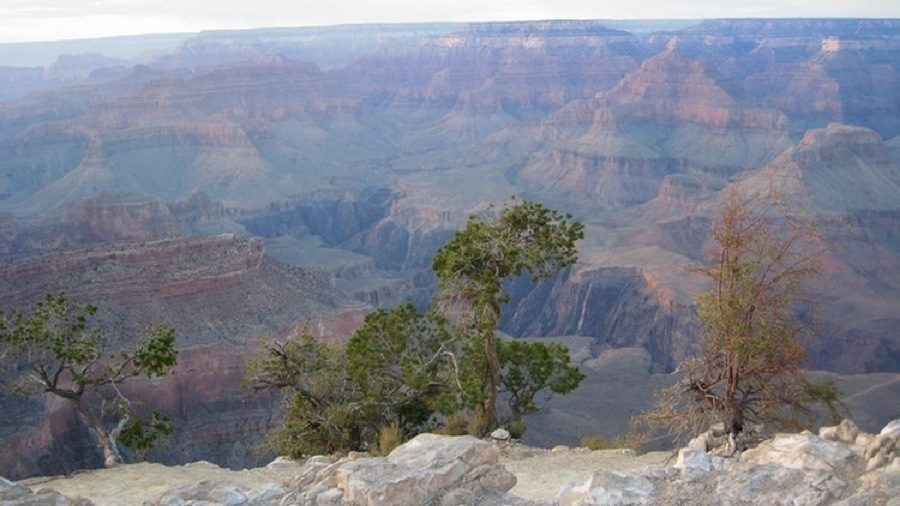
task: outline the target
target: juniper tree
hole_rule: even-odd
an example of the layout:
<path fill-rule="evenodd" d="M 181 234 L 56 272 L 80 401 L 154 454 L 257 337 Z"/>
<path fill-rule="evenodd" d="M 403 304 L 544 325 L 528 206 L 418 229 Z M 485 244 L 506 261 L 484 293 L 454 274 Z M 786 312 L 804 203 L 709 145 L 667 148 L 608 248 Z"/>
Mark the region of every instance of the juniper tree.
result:
<path fill-rule="evenodd" d="M 821 403 L 834 417 L 843 412 L 835 385 L 831 382 L 814 380 L 803 371 L 806 354 L 804 341 L 810 327 L 798 314 L 809 309 L 808 284 L 819 273 L 819 261 L 826 248 L 820 231 L 810 220 L 786 213 L 777 203 L 777 196 L 758 197 L 747 203 L 737 192 L 730 192 L 720 206 L 710 232 L 715 245 L 708 250 L 706 264 L 694 270 L 710 281 L 713 287 L 697 296 L 697 314 L 702 326 L 700 337 L 702 352 L 685 360 L 676 368 L 682 379 L 675 385 L 658 393 L 658 408 L 640 416 L 637 421 L 652 427 L 665 427 L 677 434 L 695 434 L 713 422 L 722 421 L 729 435 L 734 436 L 748 423 L 761 423 L 773 428 L 795 428 L 811 423 L 816 415 L 813 406 Z"/>
<path fill-rule="evenodd" d="M 440 410 L 442 398 L 459 390 L 457 348 L 442 319 L 434 314 L 422 314 L 409 302 L 388 309 L 378 309 L 367 315 L 363 326 L 353 334 L 347 345 L 348 374 L 363 396 L 362 409 L 371 421 L 371 425 L 380 428 L 393 423 L 399 426 L 408 437 L 424 429 L 434 413 Z"/>
<path fill-rule="evenodd" d="M 0 362 L 8 371 L 13 393 L 31 395 L 46 393 L 54 395 L 72 403 L 76 411 L 93 431 L 107 467 L 123 462 L 119 444 L 139 452 L 149 449 L 164 435 L 170 435 L 174 429 L 167 417 L 154 410 L 148 419 L 137 416 L 134 403 L 123 394 L 120 388 L 128 379 L 143 376 L 150 378 L 166 375 L 175 366 L 178 352 L 174 347 L 175 329 L 169 326 L 154 326 L 129 350 L 112 350 L 108 338 L 91 322 L 98 308 L 89 304 L 71 301 L 64 293 L 45 295 L 30 313 L 12 312 L 8 314 L 0 313 Z"/>
<path fill-rule="evenodd" d="M 297 458 L 305 456 L 361 449 L 361 418 L 359 412 L 360 395 L 347 376 L 347 359 L 342 347 L 317 341 L 308 333 L 307 327 L 300 325 L 289 338 L 265 343 L 249 362 L 246 382 L 254 391 L 275 391 L 281 395 L 283 408 L 283 424 L 269 436 L 269 444 L 281 454 Z"/>
<path fill-rule="evenodd" d="M 483 215 L 471 215 L 464 228 L 456 232 L 449 242 L 439 249 L 433 259 L 432 267 L 439 281 L 438 306 L 454 324 L 462 342 L 463 360 L 461 364 L 465 403 L 476 408 L 476 414 L 482 416 L 485 430 L 493 429 L 497 421 L 497 401 L 502 387 L 501 378 L 502 365 L 498 350 L 497 326 L 500 320 L 502 307 L 510 298 L 504 283 L 527 273 L 534 282 L 543 281 L 577 261 L 576 241 L 584 237 L 583 224 L 573 220 L 572 214 L 563 214 L 536 202 L 521 200 L 504 206 L 498 215 L 491 208 Z"/>
<path fill-rule="evenodd" d="M 570 364 L 570 356 L 568 348 L 560 343 L 526 342 L 519 340 L 500 340 L 498 344 L 498 355 L 501 365 L 501 392 L 509 396 L 509 404 L 513 422 L 521 422 L 523 415 L 538 412 L 538 407 L 534 398 L 540 393 L 546 391 L 548 399 L 552 394 L 567 394 L 576 388 L 585 377 L 576 367 Z"/>
<path fill-rule="evenodd" d="M 371 450 L 376 444 L 380 429 L 395 423 L 409 435 L 422 431 L 431 417 L 439 408 L 437 398 L 443 393 L 456 391 L 455 346 L 441 321 L 432 315 L 422 314 L 407 302 L 389 310 L 377 309 L 366 316 L 363 326 L 353 334 L 346 346 L 316 341 L 302 325 L 288 340 L 267 342 L 251 361 L 247 381 L 255 391 L 274 390 L 283 394 L 283 425 L 270 436 L 270 442 L 279 453 L 297 457 L 306 455 L 355 450 Z"/>

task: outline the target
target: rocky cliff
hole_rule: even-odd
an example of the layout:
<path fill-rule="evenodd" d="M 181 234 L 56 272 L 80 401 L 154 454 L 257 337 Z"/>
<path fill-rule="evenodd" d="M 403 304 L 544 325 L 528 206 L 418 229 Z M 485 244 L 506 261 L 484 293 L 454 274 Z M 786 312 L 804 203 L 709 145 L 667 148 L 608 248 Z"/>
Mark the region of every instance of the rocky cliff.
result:
<path fill-rule="evenodd" d="M 28 308 L 42 293 L 65 291 L 74 299 L 88 299 L 103 309 L 98 319 L 118 331 L 131 331 L 143 324 L 155 321 L 174 325 L 183 337 L 183 345 L 225 341 L 239 343 L 288 328 L 297 321 L 359 307 L 334 290 L 328 277 L 323 273 L 286 266 L 267 257 L 260 240 L 241 241 L 233 236 L 210 237 L 121 243 L 9 261 L 2 265 L 4 283 L 0 288 L 0 300 L 5 308 Z M 246 300 L 256 301 L 248 307 Z"/>
<path fill-rule="evenodd" d="M 286 335 L 295 325 L 309 321 L 311 333 L 325 340 L 342 341 L 361 324 L 366 306 L 335 291 L 327 273 L 288 266 L 266 256 L 261 240 L 242 241 L 232 236 L 116 243 L 11 261 L 2 264 L 1 307 L 26 310 L 44 293 L 66 291 L 73 300 L 88 300 L 100 307 L 97 319 L 104 332 L 115 336 L 111 341 L 124 346 L 149 323 L 167 323 L 177 328 L 177 346 L 181 351 L 175 372 L 160 381 L 132 381 L 121 387 L 140 403 L 158 408 L 172 418 L 178 429 L 172 441 L 161 450 L 150 453 L 154 460 L 177 463 L 203 458 L 225 465 L 240 467 L 259 461 L 255 446 L 278 418 L 277 400 L 269 396 L 253 396 L 241 386 L 246 362 L 258 338 Z M 91 437 L 64 400 L 50 397 L 40 401 L 5 397 L 0 400 L 0 425 L 4 447 L 10 449 L 0 457 L 0 468 L 6 477 L 65 472 L 100 465 Z"/>
<path fill-rule="evenodd" d="M 694 504 L 701 505 L 773 503 L 812 506 L 836 504 L 891 504 L 900 490 L 900 467 L 896 450 L 900 420 L 892 421 L 877 434 L 863 433 L 849 419 L 837 426 L 824 428 L 818 433 L 780 434 L 736 455 L 723 457 L 698 438 L 680 451 L 674 463 L 658 456 L 653 464 L 641 466 L 631 450 L 587 452 L 560 448 L 550 452 L 463 436 L 451 437 L 422 434 L 383 457 L 353 455 L 343 458 L 315 456 L 301 464 L 278 460 L 264 468 L 233 476 L 203 462 L 177 469 L 181 475 L 172 479 L 170 470 L 145 466 L 133 470 L 121 468 L 75 478 L 76 483 L 54 480 L 36 493 L 24 485 L 0 479 L 0 499 L 13 504 L 90 505 L 89 499 L 65 497 L 54 489 L 79 492 L 103 505 L 148 499 L 144 504 L 232 504 L 275 505 L 314 504 L 384 506 L 399 504 L 521 506 L 621 506 L 639 504 Z M 137 486 L 131 485 L 130 496 L 113 484 L 91 489 L 89 483 L 144 471 Z M 160 493 L 164 485 L 151 475 L 167 476 L 180 485 Z M 218 479 L 199 481 L 198 476 L 212 475 Z"/>
<path fill-rule="evenodd" d="M 538 288 L 516 279 L 502 329 L 517 337 L 577 333 L 589 339 L 589 357 L 620 346 L 642 346 L 654 371 L 666 371 L 697 346 L 692 296 L 705 287 L 686 270 L 701 261 L 716 201 L 725 189 L 763 190 L 777 185 L 824 223 L 837 249 L 826 258 L 817 295 L 823 306 L 809 365 L 843 373 L 894 372 L 900 363 L 896 308 L 900 301 L 900 255 L 895 232 L 900 204 L 897 140 L 900 133 L 900 27 L 895 20 L 722 20 L 675 26 L 664 31 L 629 30 L 627 22 L 545 22 L 269 30 L 203 34 L 136 64 L 85 57 L 64 59 L 48 74 L 85 81 L 44 89 L 0 103 L 0 307 L 25 307 L 42 291 L 64 289 L 104 306 L 111 327 L 163 318 L 176 325 L 190 344 L 242 343 L 304 319 L 364 307 L 358 303 L 390 304 L 407 298 L 426 304 L 434 288 L 430 257 L 471 214 L 520 194 L 572 213 L 587 225 L 578 266 Z M 21 88 L 34 72 L 4 69 L 0 74 Z M 112 63 L 130 68 L 92 68 Z"/>

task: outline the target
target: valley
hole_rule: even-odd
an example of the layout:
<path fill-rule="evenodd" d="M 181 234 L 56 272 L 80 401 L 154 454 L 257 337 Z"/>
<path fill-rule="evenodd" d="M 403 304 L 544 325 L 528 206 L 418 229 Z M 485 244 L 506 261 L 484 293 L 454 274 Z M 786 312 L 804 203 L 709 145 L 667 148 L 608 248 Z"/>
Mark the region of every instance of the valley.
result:
<path fill-rule="evenodd" d="M 813 291 L 820 306 L 807 367 L 839 378 L 862 427 L 871 430 L 898 416 L 900 360 L 900 28 L 899 20 L 783 19 L 779 20 L 719 20 L 646 26 L 636 22 L 572 21 L 326 27 L 189 34 L 141 57 L 61 55 L 39 73 L 25 66 L 0 66 L 0 82 L 11 83 L 0 95 L 0 309 L 25 309 L 44 293 L 62 291 L 100 306 L 104 330 L 125 339 L 152 321 L 175 325 L 184 351 L 178 371 L 160 384 L 133 384 L 136 393 L 176 414 L 177 435 L 170 448 L 151 457 L 171 464 L 203 459 L 234 468 L 261 463 L 248 444 L 277 422 L 277 410 L 240 387 L 242 368 L 259 338 L 280 338 L 305 321 L 319 339 L 346 340 L 369 310 L 409 300 L 425 306 L 435 287 L 431 256 L 471 214 L 519 195 L 573 214 L 587 226 L 577 265 L 540 286 L 516 279 L 500 328 L 514 338 L 562 338 L 589 376 L 585 386 L 529 418 L 528 442 L 549 446 L 588 435 L 618 435 L 629 415 L 645 406 L 653 388 L 666 383 L 678 361 L 698 350 L 694 295 L 706 287 L 688 268 L 701 263 L 716 202 L 727 191 L 781 191 L 797 211 L 816 218 L 833 244 Z M 14 458 L 0 462 L 0 476 L 59 474 L 97 463 L 89 448 L 72 446 L 85 431 L 52 401 L 0 400 L 0 438 L 6 448 L 42 448 L 31 461 Z M 46 455 L 70 445 L 64 462 L 51 462 Z"/>

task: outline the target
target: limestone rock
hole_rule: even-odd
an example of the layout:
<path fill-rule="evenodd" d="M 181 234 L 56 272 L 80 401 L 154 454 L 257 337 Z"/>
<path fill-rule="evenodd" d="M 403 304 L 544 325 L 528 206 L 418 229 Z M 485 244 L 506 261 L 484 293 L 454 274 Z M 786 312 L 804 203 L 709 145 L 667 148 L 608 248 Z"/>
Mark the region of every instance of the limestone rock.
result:
<path fill-rule="evenodd" d="M 687 446 L 687 449 L 701 451 L 706 452 L 710 450 L 710 436 L 709 432 L 705 432 L 690 440 Z"/>
<path fill-rule="evenodd" d="M 857 434 L 852 443 L 825 439 L 811 433 L 780 434 L 755 448 L 725 459 L 690 447 L 680 450 L 677 461 L 670 467 L 654 465 L 623 472 L 597 468 L 584 482 L 562 486 L 553 502 L 533 502 L 509 493 L 517 480 L 499 461 L 501 446 L 508 451 L 508 446 L 464 436 L 456 437 L 422 434 L 385 457 L 374 458 L 361 454 L 344 457 L 313 457 L 298 465 L 296 477 L 284 484 L 241 485 L 220 481 L 207 481 L 171 489 L 145 506 L 366 506 L 391 505 L 444 506 L 530 506 L 667 505 L 717 506 L 722 504 L 752 506 L 759 504 L 803 506 L 835 505 L 844 506 L 866 506 L 874 504 L 900 506 L 900 456 L 896 456 L 895 423 L 869 439 L 872 450 L 867 470 Z M 0 479 L 0 504 L 14 506 L 37 505 L 89 506 L 88 501 L 67 498 L 51 490 L 34 491 L 8 480 Z M 569 457 L 578 458 L 578 450 L 552 456 L 564 466 Z M 539 480 L 543 471 L 538 461 L 536 475 L 525 475 Z M 204 471 L 209 463 L 195 463 L 189 466 Z M 527 458 L 540 458 L 536 452 Z"/>
<path fill-rule="evenodd" d="M 712 458 L 707 452 L 689 449 L 681 449 L 678 454 L 678 457 L 674 467 L 680 470 L 684 479 L 691 480 L 697 479 L 706 475 L 713 471 L 713 462 Z"/>
<path fill-rule="evenodd" d="M 50 489 L 41 489 L 35 492 L 28 487 L 20 485 L 8 480 L 4 477 L 0 477 L 0 504 L 7 506 L 93 506 L 92 501 L 78 497 L 74 498 L 70 498 Z"/>
<path fill-rule="evenodd" d="M 900 456 L 894 456 L 895 440 L 891 437 L 900 431 L 900 423 L 892 423 L 876 436 L 870 438 L 869 469 L 865 469 L 862 449 L 858 444 L 861 435 L 850 422 L 822 431 L 828 439 L 806 432 L 799 434 L 781 434 L 731 458 L 720 458 L 700 449 L 700 443 L 715 435 L 715 428 L 707 433 L 707 438 L 696 438 L 691 446 L 680 450 L 673 467 L 646 467 L 625 474 L 597 470 L 585 484 L 562 487 L 557 497 L 558 506 L 581 506 L 643 504 L 689 504 L 697 506 L 728 504 L 747 506 L 762 504 L 802 506 L 832 505 L 859 506 L 874 504 L 900 504 Z"/>
<path fill-rule="evenodd" d="M 493 431 L 490 435 L 492 439 L 500 441 L 505 441 L 509 440 L 511 436 L 508 430 L 502 428 L 498 428 Z"/>
<path fill-rule="evenodd" d="M 860 459 L 847 445 L 832 441 L 828 441 L 808 433 L 799 434 L 778 434 L 772 439 L 764 442 L 754 449 L 744 452 L 742 458 L 749 462 L 757 464 L 773 464 L 792 469 L 807 471 L 814 471 L 833 472 L 851 466 L 861 464 Z"/>
<path fill-rule="evenodd" d="M 612 471 L 596 471 L 584 485 L 561 489 L 557 499 L 558 506 L 595 506 L 634 505 L 653 504 L 652 496 L 654 491 L 654 485 L 649 479 L 635 474 Z"/>
<path fill-rule="evenodd" d="M 337 472 L 337 488 L 344 491 L 344 500 L 351 504 L 380 505 L 409 504 L 425 504 L 443 496 L 455 488 L 457 497 L 460 493 L 473 498 L 486 494 L 503 494 L 515 485 L 515 477 L 499 465 L 499 449 L 491 444 L 468 436 L 448 437 L 431 434 L 421 434 L 409 442 L 397 448 L 385 459 L 378 458 L 362 459 L 341 465 Z"/>
<path fill-rule="evenodd" d="M 860 439 L 856 444 L 866 443 L 864 454 L 866 461 L 866 471 L 871 471 L 885 466 L 900 457 L 900 418 L 887 424 L 878 435 Z"/>
<path fill-rule="evenodd" d="M 838 426 L 822 427 L 819 431 L 819 437 L 832 441 L 836 441 L 848 444 L 854 443 L 859 435 L 860 431 L 856 424 L 849 419 L 845 419 Z"/>
<path fill-rule="evenodd" d="M 886 424 L 882 430 L 879 435 L 884 436 L 890 437 L 894 439 L 900 438 L 900 419 L 896 419 Z"/>
<path fill-rule="evenodd" d="M 319 458 L 310 459 L 290 485 L 293 491 L 285 496 L 282 504 L 347 505 L 364 505 L 369 506 L 407 504 L 425 505 L 494 504 L 516 504 L 521 502 L 503 495 L 515 485 L 515 477 L 499 464 L 499 448 L 491 443 L 467 436 L 451 437 L 432 434 L 422 434 L 394 450 L 388 457 L 345 458 L 332 463 Z"/>
<path fill-rule="evenodd" d="M 740 504 L 745 503 L 762 504 L 805 505 L 809 506 L 826 504 L 837 497 L 847 484 L 832 474 L 816 471 L 808 472 L 798 469 L 769 464 L 744 466 L 721 477 L 716 488 L 716 493 L 722 500 L 724 504 Z"/>

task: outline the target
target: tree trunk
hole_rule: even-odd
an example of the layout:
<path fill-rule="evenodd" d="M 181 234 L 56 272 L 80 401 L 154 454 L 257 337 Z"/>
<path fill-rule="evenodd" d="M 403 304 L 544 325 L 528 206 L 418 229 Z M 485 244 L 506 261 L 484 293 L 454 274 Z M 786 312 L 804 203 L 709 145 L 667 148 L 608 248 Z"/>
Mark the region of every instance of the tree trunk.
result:
<path fill-rule="evenodd" d="M 123 458 L 118 450 L 114 435 L 105 429 L 101 420 L 96 417 L 80 402 L 75 401 L 75 405 L 77 410 L 91 428 L 95 434 L 98 446 L 103 455 L 104 461 L 104 466 L 108 468 L 114 467 L 123 462 Z"/>
<path fill-rule="evenodd" d="M 496 343 L 496 337 L 493 331 L 487 331 L 485 334 L 485 349 L 488 371 L 488 375 L 487 390 L 484 404 L 485 426 L 485 430 L 489 432 L 496 428 L 497 419 L 496 412 L 497 399 L 499 394 L 500 382 L 500 366 Z"/>

